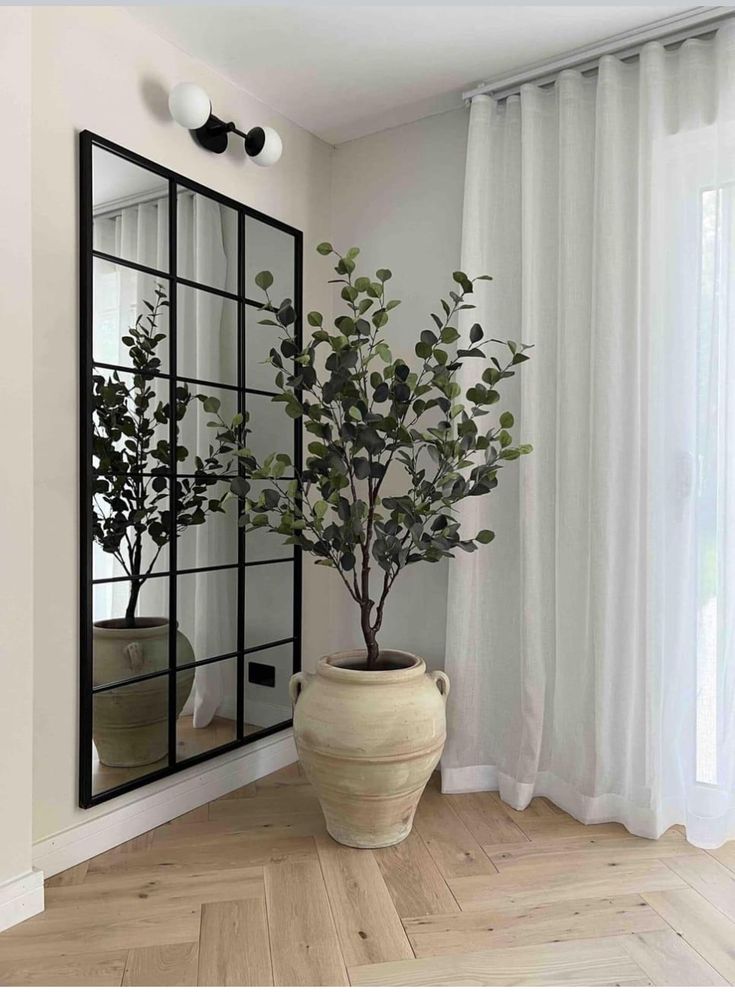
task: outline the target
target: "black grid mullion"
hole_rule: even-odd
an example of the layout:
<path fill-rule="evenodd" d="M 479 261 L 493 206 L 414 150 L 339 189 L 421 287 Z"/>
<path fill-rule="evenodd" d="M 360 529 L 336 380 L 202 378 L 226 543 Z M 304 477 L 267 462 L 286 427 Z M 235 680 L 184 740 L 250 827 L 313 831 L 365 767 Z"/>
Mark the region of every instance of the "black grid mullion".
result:
<path fill-rule="evenodd" d="M 94 694 L 108 691 L 145 682 L 158 677 L 169 675 L 171 669 L 167 667 L 157 671 L 114 680 L 92 688 Z M 237 650 L 232 651 L 174 666 L 176 674 L 236 659 L 238 655 Z M 293 636 L 241 649 L 242 656 L 248 655 L 295 643 L 297 639 Z"/>
<path fill-rule="evenodd" d="M 243 287 L 239 287 L 237 292 L 231 292 L 225 289 L 218 288 L 156 268 L 102 251 L 94 249 L 92 253 L 93 259 L 100 259 L 121 267 L 129 268 L 163 280 L 170 280 L 182 285 L 210 294 L 234 301 L 242 301 L 247 305 L 261 309 L 267 304 L 245 296 Z"/>
<path fill-rule="evenodd" d="M 93 585 L 111 584 L 131 581 L 143 578 L 148 579 L 166 577 L 170 574 L 169 570 L 163 570 L 158 572 L 152 572 L 145 575 L 123 575 L 92 580 Z M 238 569 L 241 564 L 238 562 L 199 566 L 176 570 L 178 576 Z M 292 555 L 287 557 L 245 561 L 243 564 L 245 568 L 284 563 L 295 561 Z"/>
<path fill-rule="evenodd" d="M 182 383 L 235 392 L 239 392 L 241 387 L 250 394 L 273 398 L 279 393 L 266 390 L 246 387 L 243 373 L 241 385 L 237 385 L 190 377 L 180 377 Z M 113 364 L 105 362 L 93 362 L 93 367 L 97 369 L 115 371 L 132 374 L 142 374 L 138 370 L 132 367 L 119 364 Z M 151 380 L 158 378 L 168 380 L 172 377 L 170 373 L 151 370 L 143 375 Z"/>
<path fill-rule="evenodd" d="M 83 134 L 80 138 L 79 240 L 80 248 L 80 263 L 79 278 L 81 337 L 79 357 L 80 371 L 79 387 L 80 395 L 80 521 L 80 611 L 79 760 L 79 805 L 87 808 L 93 799 L 92 773 L 93 717 L 94 712 L 93 683 L 93 558 L 92 539 L 93 535 L 91 454 L 93 449 L 92 416 L 90 401 L 92 396 L 93 290 L 94 283 L 92 250 L 93 240 L 93 148 L 91 137 Z"/>
<path fill-rule="evenodd" d="M 169 618 L 168 652 L 169 660 L 168 712 L 168 764 L 170 768 L 176 765 L 176 736 L 177 676 L 176 671 L 177 655 L 178 589 L 177 561 L 178 557 L 177 462 L 178 429 L 177 412 L 177 339 L 178 335 L 177 312 L 177 287 L 176 283 L 177 257 L 177 187 L 175 179 L 169 179 L 169 258 L 170 276 L 169 299 L 169 367 L 170 371 L 169 390 L 169 434 L 171 487 L 170 492 Z"/>
<path fill-rule="evenodd" d="M 237 616 L 236 712 L 236 734 L 238 740 L 242 739 L 244 732 L 244 694 L 245 688 L 244 673 L 245 657 L 244 653 L 245 637 L 245 579 L 246 539 L 244 530 L 238 528 Z M 238 213 L 238 238 L 237 287 L 240 298 L 237 317 L 238 412 L 242 414 L 246 413 L 245 372 L 246 368 L 244 287 L 246 251 L 245 234 L 245 215 L 241 209 Z M 238 522 L 244 511 L 244 501 L 238 496 L 237 505 Z M 240 468 L 238 459 L 238 473 Z"/>
<path fill-rule="evenodd" d="M 299 672 L 302 668 L 301 629 L 302 584 L 302 546 L 296 546 L 294 554 L 293 603 L 293 629 L 294 639 L 293 662 L 293 673 Z M 299 232 L 294 238 L 294 304 L 296 316 L 294 330 L 297 346 L 297 356 L 301 353 L 303 345 L 303 322 L 302 318 L 303 308 L 303 236 Z M 303 455 L 303 421 L 299 419 L 294 422 L 294 472 L 296 478 L 302 469 Z M 298 513 L 301 512 L 302 498 L 299 490 L 298 495 Z M 301 389 L 296 389 L 296 396 L 301 403 L 303 395 Z"/>

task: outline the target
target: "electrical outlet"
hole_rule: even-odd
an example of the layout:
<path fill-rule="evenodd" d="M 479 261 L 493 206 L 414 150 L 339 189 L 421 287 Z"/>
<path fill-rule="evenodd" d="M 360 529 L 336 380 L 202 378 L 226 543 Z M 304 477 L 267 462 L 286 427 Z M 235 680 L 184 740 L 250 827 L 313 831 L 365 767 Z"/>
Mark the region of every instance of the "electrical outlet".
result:
<path fill-rule="evenodd" d="M 276 676 L 275 667 L 271 665 L 250 661 L 248 663 L 248 681 L 251 683 L 268 687 L 274 688 L 276 683 Z"/>

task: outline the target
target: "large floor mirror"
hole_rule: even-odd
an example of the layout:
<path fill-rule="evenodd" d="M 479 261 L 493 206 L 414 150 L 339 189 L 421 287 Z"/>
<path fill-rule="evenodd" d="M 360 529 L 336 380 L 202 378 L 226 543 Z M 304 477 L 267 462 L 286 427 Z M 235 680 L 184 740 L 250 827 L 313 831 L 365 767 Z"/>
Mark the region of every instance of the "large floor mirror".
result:
<path fill-rule="evenodd" d="M 298 552 L 263 531 L 244 534 L 238 527 L 238 501 L 223 501 L 229 477 L 237 473 L 231 454 L 218 453 L 218 420 L 249 412 L 248 447 L 259 456 L 287 452 L 300 465 L 301 430 L 273 400 L 273 370 L 267 359 L 274 344 L 273 327 L 262 324 L 264 302 L 254 277 L 263 269 L 273 273 L 272 299 L 290 299 L 301 315 L 302 233 L 86 131 L 80 135 L 81 361 L 81 618 L 80 805 L 87 807 L 291 725 L 288 679 L 300 666 L 300 562 Z"/>

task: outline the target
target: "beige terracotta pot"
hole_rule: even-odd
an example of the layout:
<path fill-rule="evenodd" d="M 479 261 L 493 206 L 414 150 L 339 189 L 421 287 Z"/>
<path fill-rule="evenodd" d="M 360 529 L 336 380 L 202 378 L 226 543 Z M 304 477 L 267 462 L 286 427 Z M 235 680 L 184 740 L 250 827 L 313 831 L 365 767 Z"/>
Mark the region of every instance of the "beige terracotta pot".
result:
<path fill-rule="evenodd" d="M 101 763 L 112 767 L 134 767 L 152 763 L 166 756 L 168 751 L 168 676 L 162 676 L 146 680 L 145 675 L 169 668 L 168 621 L 163 618 L 141 618 L 137 628 L 125 628 L 123 619 L 96 622 L 93 627 L 93 680 L 95 687 L 111 682 L 139 677 L 141 682 L 94 694 L 93 738 Z M 176 709 L 178 717 L 190 693 L 195 671 L 184 670 L 177 676 Z M 182 632 L 177 632 L 177 662 L 192 662 L 194 657 L 191 645 Z"/>
<path fill-rule="evenodd" d="M 379 657 L 385 668 L 368 671 L 361 667 L 365 660 L 365 651 L 344 652 L 320 659 L 316 674 L 296 673 L 291 679 L 290 688 L 294 711 L 294 733 L 299 756 L 307 776 L 317 792 L 331 837 L 344 845 L 362 848 L 385 847 L 401 842 L 410 832 L 416 807 L 429 778 L 441 755 L 446 737 L 445 704 L 449 691 L 449 679 L 441 670 L 427 674 L 424 659 L 405 652 L 387 650 Z"/>

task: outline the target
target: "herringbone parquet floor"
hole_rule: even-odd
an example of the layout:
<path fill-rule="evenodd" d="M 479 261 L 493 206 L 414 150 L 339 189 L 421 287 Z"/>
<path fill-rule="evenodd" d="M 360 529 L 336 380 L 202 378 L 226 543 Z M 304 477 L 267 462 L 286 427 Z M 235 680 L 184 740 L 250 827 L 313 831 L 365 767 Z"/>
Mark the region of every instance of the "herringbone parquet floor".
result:
<path fill-rule="evenodd" d="M 522 814 L 511 810 L 493 793 L 442 796 L 433 781 L 422 800 L 412 835 L 398 847 L 372 852 L 343 848 L 327 837 L 318 803 L 296 764 L 173 821 L 47 881 L 46 911 L 0 935 L 0 985 L 597 985 L 726 985 L 735 981 L 735 843 L 709 853 L 692 848 L 676 829 L 654 842 L 633 837 L 617 824 L 584 827 L 545 800 L 537 799 Z"/>

